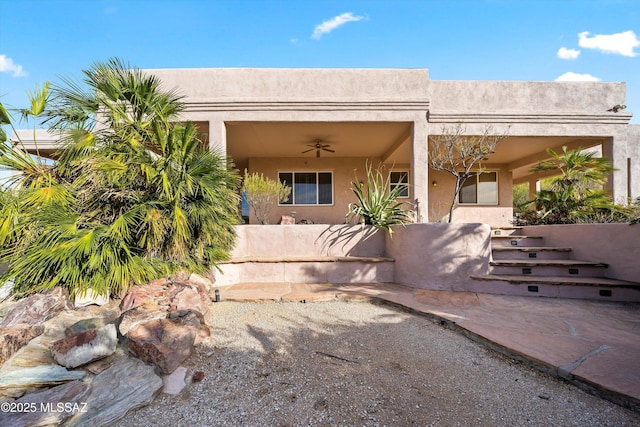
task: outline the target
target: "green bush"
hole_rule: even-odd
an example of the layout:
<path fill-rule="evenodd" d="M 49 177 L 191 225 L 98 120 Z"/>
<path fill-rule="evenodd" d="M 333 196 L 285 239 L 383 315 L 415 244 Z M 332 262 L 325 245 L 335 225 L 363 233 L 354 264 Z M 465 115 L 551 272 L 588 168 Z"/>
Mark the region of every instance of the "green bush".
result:
<path fill-rule="evenodd" d="M 173 92 L 161 89 L 159 80 L 114 59 L 85 70 L 83 84 L 65 80 L 64 85 L 56 86 L 46 104 L 36 116 L 64 134 L 57 162 L 50 164 L 26 154 L 19 144 L 14 148 L 2 144 L 0 164 L 18 172 L 13 182 L 14 202 L 2 204 L 0 215 L 0 241 L 3 245 L 0 260 L 9 266 L 4 278 L 14 277 L 17 293 L 26 294 L 63 286 L 72 294 L 90 288 L 101 294 L 118 293 L 132 286 L 182 270 L 204 273 L 219 261 L 227 259 L 235 238 L 234 225 L 240 222 L 238 193 L 239 177 L 226 157 L 211 151 L 201 142 L 195 124 L 178 122 L 183 106 L 180 97 Z"/>
<path fill-rule="evenodd" d="M 242 191 L 245 195 L 248 204 L 253 210 L 259 223 L 262 224 L 268 224 L 268 214 L 272 208 L 280 202 L 288 201 L 291 192 L 291 188 L 278 181 L 266 178 L 261 174 L 256 173 L 250 174 L 245 169 L 245 173 L 243 181 Z"/>
<path fill-rule="evenodd" d="M 362 225 L 371 225 L 377 228 L 385 230 L 391 234 L 392 232 L 391 225 L 405 224 L 413 221 L 413 211 L 404 206 L 411 206 L 406 202 L 398 201 L 398 197 L 407 188 L 399 184 L 391 190 L 390 173 L 385 177 L 382 165 L 374 170 L 368 161 L 366 168 L 366 182 L 361 184 L 357 174 L 351 188 L 358 201 L 349 204 L 346 218 L 348 222 L 355 217 L 359 217 Z"/>

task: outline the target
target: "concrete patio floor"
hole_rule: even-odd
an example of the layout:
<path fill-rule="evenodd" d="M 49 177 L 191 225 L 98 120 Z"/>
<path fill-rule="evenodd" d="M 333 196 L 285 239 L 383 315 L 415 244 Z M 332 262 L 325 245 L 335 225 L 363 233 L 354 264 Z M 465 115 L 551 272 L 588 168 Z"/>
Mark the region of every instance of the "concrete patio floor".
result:
<path fill-rule="evenodd" d="M 219 288 L 221 299 L 235 301 L 266 301 L 299 302 L 328 301 L 338 299 L 364 299 L 385 301 L 430 317 L 503 354 L 531 365 L 554 376 L 560 377 L 590 392 L 640 412 L 640 304 L 537 297 L 523 297 L 461 292 L 426 290 L 388 283 L 350 284 L 243 283 Z"/>

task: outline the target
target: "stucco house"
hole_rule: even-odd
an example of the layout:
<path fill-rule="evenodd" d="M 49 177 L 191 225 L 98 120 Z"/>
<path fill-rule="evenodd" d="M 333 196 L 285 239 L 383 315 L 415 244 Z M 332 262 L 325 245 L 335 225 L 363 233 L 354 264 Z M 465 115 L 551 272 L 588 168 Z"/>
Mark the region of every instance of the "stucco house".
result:
<path fill-rule="evenodd" d="M 430 170 L 428 166 L 428 138 L 462 122 L 467 134 L 480 134 L 489 124 L 498 132 L 508 131 L 508 135 L 482 165 L 486 172 L 465 184 L 453 220 L 459 222 L 483 222 L 493 226 L 507 226 L 512 220 L 512 185 L 527 182 L 532 193 L 540 176 L 528 172 L 535 163 L 547 157 L 546 149 L 601 147 L 603 155 L 612 159 L 616 170 L 609 181 L 608 189 L 618 203 L 640 196 L 640 126 L 628 125 L 632 114 L 612 107 L 625 103 L 626 87 L 624 83 L 586 82 L 454 81 L 430 80 L 427 69 L 283 69 L 222 68 L 218 69 L 159 69 L 146 71 L 158 76 L 168 88 L 177 88 L 185 97 L 186 108 L 184 118 L 198 123 L 207 145 L 231 156 L 240 171 L 258 172 L 292 186 L 291 199 L 271 210 L 270 223 L 276 223 L 281 216 L 294 214 L 298 220 L 327 224 L 344 224 L 348 204 L 355 200 L 351 188 L 356 173 L 363 180 L 366 162 L 383 163 L 391 170 L 392 183 L 410 183 L 405 200 L 413 205 L 420 222 L 436 222 L 446 217 L 455 179 L 447 173 Z M 46 141 L 39 139 L 40 151 L 47 150 Z"/>

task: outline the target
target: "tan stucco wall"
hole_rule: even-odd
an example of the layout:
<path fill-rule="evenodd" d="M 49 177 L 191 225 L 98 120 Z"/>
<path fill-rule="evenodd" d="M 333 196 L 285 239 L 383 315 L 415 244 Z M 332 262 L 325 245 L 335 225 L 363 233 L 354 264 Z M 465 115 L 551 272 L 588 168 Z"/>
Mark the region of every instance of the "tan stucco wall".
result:
<path fill-rule="evenodd" d="M 420 288 L 441 290 L 470 291 L 470 275 L 485 274 L 489 266 L 490 254 L 490 229 L 488 225 L 478 223 L 452 224 L 429 223 L 431 224 L 411 224 L 405 227 L 395 225 L 393 237 L 386 236 L 386 255 L 395 259 L 395 282 Z"/>
<path fill-rule="evenodd" d="M 611 278 L 636 282 L 640 282 L 640 224 L 631 225 L 627 224 L 569 224 L 565 225 L 532 226 L 524 227 L 522 234 L 544 236 L 544 246 L 572 247 L 571 258 L 579 260 L 608 263 L 609 267 L 606 274 Z"/>
<path fill-rule="evenodd" d="M 283 158 L 279 159 L 267 158 L 253 158 L 249 160 L 249 172 L 261 173 L 269 179 L 277 180 L 279 171 L 311 172 L 316 171 L 333 172 L 334 204 L 331 206 L 316 206 L 292 205 L 274 206 L 269 216 L 269 224 L 276 224 L 283 215 L 291 215 L 292 210 L 296 212 L 296 220 L 312 220 L 314 224 L 345 224 L 348 204 L 357 200 L 351 188 L 355 177 L 355 170 L 360 181 L 366 182 L 365 166 L 368 159 L 359 158 Z M 408 165 L 385 165 L 385 170 L 393 170 L 408 169 Z M 251 225 L 256 223 L 255 215 L 251 211 L 250 220 Z M 373 164 L 376 168 L 380 161 L 375 159 Z M 412 201 L 411 197 L 400 200 Z"/>
<path fill-rule="evenodd" d="M 286 257 L 353 256 L 368 257 L 385 255 L 385 234 L 369 226 L 365 227 L 358 225 L 315 225 L 242 225 L 236 227 L 237 237 L 235 246 L 231 253 L 231 257 L 247 257 L 251 258 L 268 257 Z"/>
<path fill-rule="evenodd" d="M 513 210 L 512 206 L 513 202 L 511 173 L 505 165 L 484 165 L 486 171 L 498 171 L 498 205 L 459 205 L 454 209 L 453 222 L 483 222 L 495 227 L 511 225 Z M 447 221 L 449 206 L 453 197 L 455 182 L 455 177 L 449 173 L 429 169 L 429 216 L 430 222 Z M 437 185 L 433 187 L 433 181 L 436 181 Z"/>

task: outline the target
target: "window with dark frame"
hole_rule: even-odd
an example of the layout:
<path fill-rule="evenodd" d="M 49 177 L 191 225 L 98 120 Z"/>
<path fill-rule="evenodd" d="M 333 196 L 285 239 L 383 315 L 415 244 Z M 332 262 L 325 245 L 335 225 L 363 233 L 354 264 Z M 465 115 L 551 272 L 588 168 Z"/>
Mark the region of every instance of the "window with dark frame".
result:
<path fill-rule="evenodd" d="M 483 172 L 476 176 L 468 178 L 463 184 L 459 194 L 458 200 L 459 204 L 498 205 L 498 173 L 494 171 L 490 172 Z"/>
<path fill-rule="evenodd" d="M 333 205 L 333 187 L 332 172 L 278 172 L 279 181 L 291 189 L 291 194 L 288 201 L 278 203 L 281 205 Z"/>
<path fill-rule="evenodd" d="M 399 193 L 399 197 L 404 198 L 409 197 L 408 176 L 408 171 L 391 171 L 390 174 L 390 191 L 393 191 L 396 187 L 401 186 L 402 188 Z"/>

